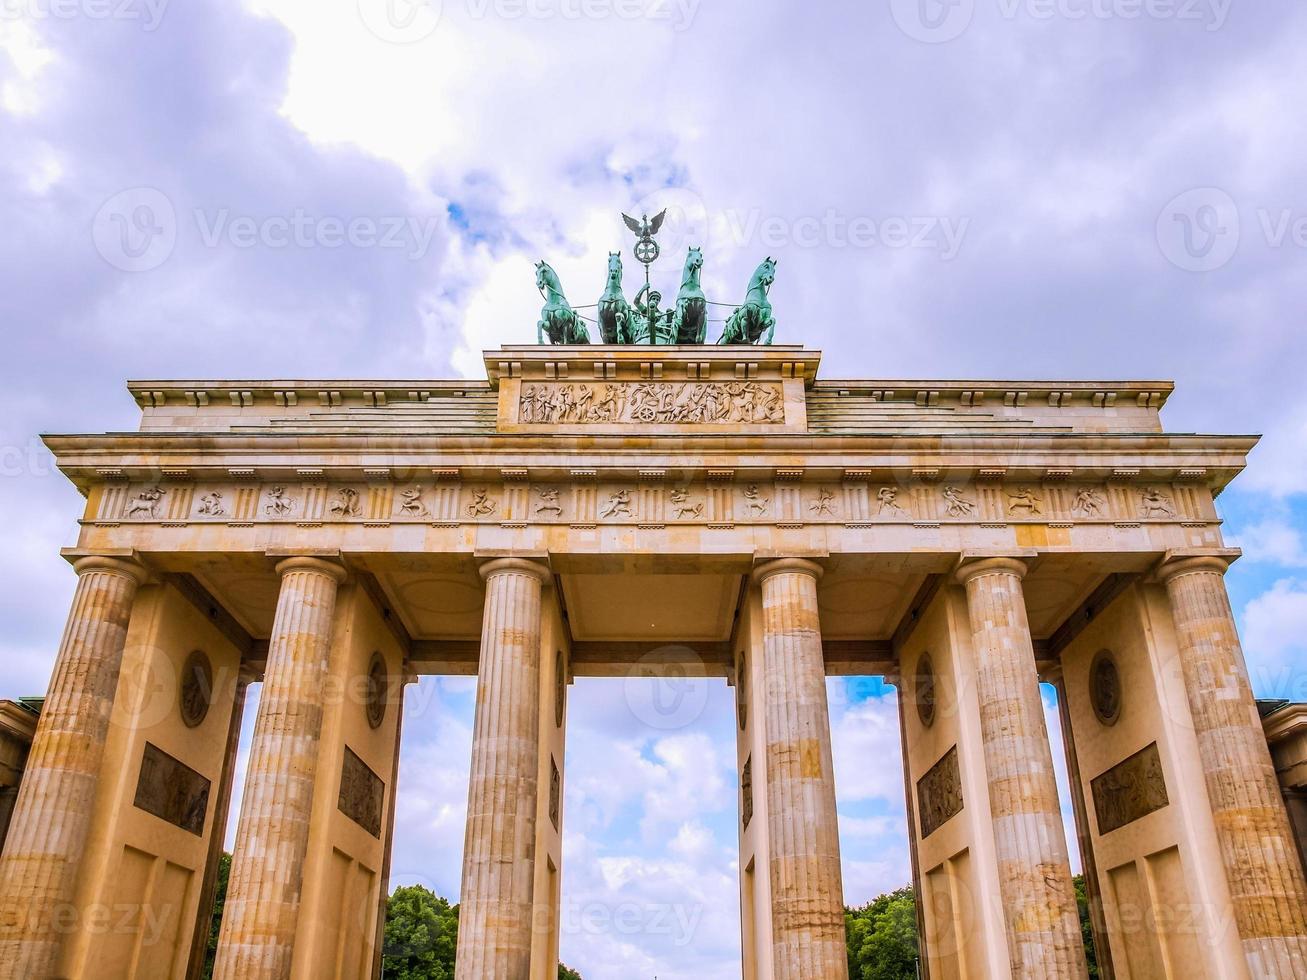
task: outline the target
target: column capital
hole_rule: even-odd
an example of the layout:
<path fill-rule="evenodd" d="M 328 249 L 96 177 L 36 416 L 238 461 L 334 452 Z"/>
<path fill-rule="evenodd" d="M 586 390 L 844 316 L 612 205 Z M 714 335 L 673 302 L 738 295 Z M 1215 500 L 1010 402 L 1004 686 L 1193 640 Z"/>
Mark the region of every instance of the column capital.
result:
<path fill-rule="evenodd" d="M 109 572 L 133 579 L 137 586 L 144 584 L 150 576 L 149 570 L 141 563 L 133 558 L 117 557 L 105 555 L 90 555 L 76 559 L 73 564 L 74 570 L 79 577 L 89 572 L 96 571 Z"/>
<path fill-rule="evenodd" d="M 482 563 L 478 569 L 482 579 L 488 581 L 493 575 L 512 573 L 528 574 L 534 576 L 543 584 L 547 584 L 551 578 L 551 573 L 548 567 L 541 562 L 532 559 L 507 557 L 491 559 Z"/>
<path fill-rule="evenodd" d="M 806 574 L 819 581 L 825 571 L 819 563 L 810 559 L 794 557 L 770 560 L 754 569 L 752 573 L 752 580 L 756 583 L 760 584 L 775 574 L 786 573 Z"/>
<path fill-rule="evenodd" d="M 1181 555 L 1167 556 L 1154 568 L 1154 575 L 1157 581 L 1165 584 L 1182 575 L 1198 572 L 1211 572 L 1223 576 L 1233 562 L 1231 558 L 1216 553 L 1206 555 Z"/>
<path fill-rule="evenodd" d="M 986 574 L 1002 573 L 1016 576 L 1019 579 L 1023 579 L 1029 570 L 1029 566 L 1025 560 L 1015 557 L 997 556 L 965 560 L 954 572 L 955 581 L 960 585 L 965 585 L 973 579 Z"/>
<path fill-rule="evenodd" d="M 321 558 L 303 556 L 286 558 L 278 563 L 275 567 L 276 572 L 280 578 L 293 571 L 311 571 L 334 579 L 337 585 L 343 583 L 347 576 L 345 568 L 337 562 Z"/>

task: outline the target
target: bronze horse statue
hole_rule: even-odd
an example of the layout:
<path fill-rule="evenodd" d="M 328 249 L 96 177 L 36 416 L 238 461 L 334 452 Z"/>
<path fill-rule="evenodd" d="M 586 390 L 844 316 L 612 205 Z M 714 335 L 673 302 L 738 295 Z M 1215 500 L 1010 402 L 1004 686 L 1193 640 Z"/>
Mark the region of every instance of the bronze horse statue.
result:
<path fill-rule="evenodd" d="M 682 281 L 675 306 L 672 335 L 676 344 L 691 345 L 703 344 L 706 338 L 707 324 L 706 308 L 707 302 L 700 284 L 700 278 L 703 265 L 702 250 L 693 246 L 688 252 L 683 272 Z"/>
<path fill-rule="evenodd" d="M 633 343 L 635 331 L 632 321 L 634 312 L 624 296 L 622 285 L 623 281 L 622 261 L 620 252 L 610 252 L 608 260 L 608 271 L 606 288 L 597 305 L 599 329 L 602 343 L 611 345 L 620 344 L 624 345 Z"/>
<path fill-rule="evenodd" d="M 536 286 L 546 298 L 538 325 L 538 343 L 544 344 L 547 335 L 549 344 L 573 345 L 590 344 L 590 338 L 587 328 L 566 299 L 556 272 L 546 262 L 542 261 L 537 264 Z"/>
<path fill-rule="evenodd" d="M 775 278 L 776 260 L 768 256 L 756 269 L 749 283 L 745 303 L 735 310 L 727 322 L 722 337 L 717 342 L 721 345 L 772 345 L 776 323 L 768 295 Z"/>

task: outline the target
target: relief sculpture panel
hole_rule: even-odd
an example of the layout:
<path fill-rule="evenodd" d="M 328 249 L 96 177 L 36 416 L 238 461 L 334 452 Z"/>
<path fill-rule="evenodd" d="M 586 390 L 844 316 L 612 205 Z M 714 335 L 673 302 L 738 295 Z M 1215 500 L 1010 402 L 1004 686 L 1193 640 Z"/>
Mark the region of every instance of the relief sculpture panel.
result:
<path fill-rule="evenodd" d="M 338 805 L 339 810 L 373 836 L 379 839 L 381 835 L 383 804 L 385 787 L 383 781 L 353 751 L 346 747 L 343 760 Z"/>
<path fill-rule="evenodd" d="M 1091 785 L 1099 833 L 1107 834 L 1168 805 L 1169 799 L 1157 743 L 1152 744 L 1121 762 L 1092 780 Z"/>
<path fill-rule="evenodd" d="M 133 805 L 198 837 L 203 835 L 210 790 L 210 780 L 152 744 L 146 742 Z"/>
<path fill-rule="evenodd" d="M 955 745 L 918 781 L 917 790 L 922 837 L 926 838 L 962 810 L 964 805 L 957 746 Z"/>
<path fill-rule="evenodd" d="M 782 424 L 785 420 L 783 391 L 779 383 L 739 382 L 560 383 L 556 384 L 529 383 L 522 385 L 518 419 L 519 423 L 540 425 L 625 423 L 642 424 Z"/>

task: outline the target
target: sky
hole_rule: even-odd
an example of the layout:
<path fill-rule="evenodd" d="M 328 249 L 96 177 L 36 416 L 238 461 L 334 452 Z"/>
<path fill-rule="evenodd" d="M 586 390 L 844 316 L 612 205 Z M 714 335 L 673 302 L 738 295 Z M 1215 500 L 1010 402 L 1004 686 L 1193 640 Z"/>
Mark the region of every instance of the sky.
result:
<path fill-rule="evenodd" d="M 0 697 L 44 691 L 74 583 L 57 550 L 74 540 L 80 497 L 54 470 L 37 434 L 133 429 L 138 414 L 123 381 L 148 377 L 478 377 L 483 348 L 533 341 L 539 302 L 531 264 L 548 257 L 577 305 L 599 297 L 607 252 L 630 244 L 617 215 L 671 208 L 665 254 L 703 246 L 707 295 L 737 299 L 761 258 L 776 257 L 777 339 L 824 350 L 823 377 L 1173 379 L 1179 385 L 1163 416 L 1170 431 L 1265 434 L 1248 470 L 1219 500 L 1229 539 L 1247 551 L 1228 578 L 1258 696 L 1307 699 L 1306 393 L 1307 225 L 1307 7 L 1296 0 L 839 0 L 816 4 L 737 0 L 0 0 L 0 527 L 9 557 L 0 573 Z M 730 695 L 723 682 L 705 683 L 699 714 L 674 731 L 649 727 L 631 706 L 649 681 L 579 680 L 572 692 L 567 762 L 563 958 L 589 978 L 739 976 Z M 473 694 L 470 680 L 429 678 L 411 689 L 400 776 L 395 876 L 457 898 Z M 847 902 L 860 903 L 908 880 L 894 692 L 864 680 L 830 682 Z M 659 266 L 673 291 L 677 258 Z"/>

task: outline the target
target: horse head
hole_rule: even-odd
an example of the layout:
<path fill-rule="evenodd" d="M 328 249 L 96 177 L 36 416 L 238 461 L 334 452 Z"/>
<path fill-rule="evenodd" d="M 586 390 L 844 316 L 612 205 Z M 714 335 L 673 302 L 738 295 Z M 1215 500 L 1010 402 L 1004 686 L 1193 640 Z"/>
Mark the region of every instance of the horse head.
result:
<path fill-rule="evenodd" d="M 541 261 L 536 264 L 536 287 L 543 292 L 547 291 L 554 296 L 561 296 L 561 285 L 556 273 L 545 261 Z"/>
<path fill-rule="evenodd" d="M 701 247 L 689 247 L 683 273 L 683 283 L 697 282 L 704 263 Z"/>
<path fill-rule="evenodd" d="M 620 252 L 610 252 L 608 260 L 608 282 L 609 286 L 616 286 L 620 288 L 622 281 L 623 266 Z"/>
<path fill-rule="evenodd" d="M 761 288 L 765 292 L 774 284 L 777 263 L 775 259 L 768 257 L 756 268 L 749 288 Z"/>

